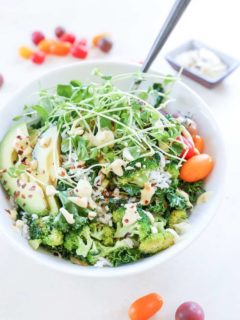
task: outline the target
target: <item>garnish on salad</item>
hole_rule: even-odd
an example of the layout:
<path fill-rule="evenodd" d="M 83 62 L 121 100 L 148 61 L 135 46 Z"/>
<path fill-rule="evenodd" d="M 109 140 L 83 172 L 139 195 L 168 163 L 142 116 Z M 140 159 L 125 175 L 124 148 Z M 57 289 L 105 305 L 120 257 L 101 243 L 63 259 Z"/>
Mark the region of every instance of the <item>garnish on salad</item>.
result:
<path fill-rule="evenodd" d="M 8 211 L 29 242 L 30 246 L 34 249 L 44 248 L 54 254 L 78 264 L 83 265 L 115 267 L 137 261 L 166 249 L 174 244 L 189 225 L 188 219 L 198 198 L 204 191 L 204 180 L 213 169 L 213 160 L 209 155 L 203 154 L 203 138 L 199 135 L 195 121 L 183 115 L 171 114 L 163 110 L 170 100 L 171 87 L 176 78 L 168 76 L 152 76 L 158 81 L 145 88 L 131 89 L 127 92 L 119 89 L 116 83 L 134 75 L 128 74 L 105 76 L 98 71 L 94 71 L 101 79 L 97 82 L 83 83 L 76 79 L 67 84 L 60 84 L 53 88 L 40 91 L 37 105 L 25 105 L 23 114 L 14 118 L 15 124 L 6 134 L 0 145 L 0 160 L 1 182 L 14 204 L 14 208 Z M 144 80 L 151 75 L 137 74 L 138 79 Z"/>

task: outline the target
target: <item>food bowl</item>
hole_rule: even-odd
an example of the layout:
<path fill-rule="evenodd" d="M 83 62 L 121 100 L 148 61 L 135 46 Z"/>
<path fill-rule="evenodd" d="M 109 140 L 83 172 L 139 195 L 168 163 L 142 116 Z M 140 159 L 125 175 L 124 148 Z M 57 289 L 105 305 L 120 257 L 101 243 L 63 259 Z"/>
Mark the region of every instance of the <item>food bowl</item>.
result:
<path fill-rule="evenodd" d="M 115 268 L 102 268 L 76 265 L 42 251 L 34 251 L 29 245 L 27 241 L 15 228 L 9 216 L 5 211 L 10 205 L 3 190 L 0 191 L 0 228 L 6 237 L 6 241 L 10 240 L 14 247 L 45 266 L 61 272 L 72 274 L 77 276 L 102 277 L 113 277 L 131 275 L 144 271 L 150 268 L 159 266 L 189 245 L 203 230 L 208 224 L 215 213 L 219 202 L 222 196 L 222 191 L 224 182 L 225 156 L 224 146 L 219 129 L 206 103 L 192 90 L 179 80 L 174 84 L 171 96 L 172 101 L 169 106 L 170 112 L 181 112 L 184 114 L 190 115 L 197 121 L 200 133 L 206 141 L 206 153 L 210 153 L 216 163 L 213 171 L 206 182 L 206 190 L 211 192 L 211 196 L 207 202 L 197 206 L 194 208 L 190 217 L 190 227 L 187 233 L 185 233 L 175 245 L 166 250 L 148 258 L 143 259 L 135 263 Z M 1 116 L 3 120 L 0 130 L 0 138 L 2 138 L 8 129 L 12 122 L 12 118 L 21 113 L 24 105 L 36 103 L 37 96 L 36 93 L 40 89 L 52 87 L 60 83 L 66 83 L 74 79 L 78 79 L 84 81 L 92 80 L 97 81 L 95 77 L 91 75 L 93 69 L 99 68 L 103 74 L 110 75 L 115 75 L 121 73 L 131 73 L 139 70 L 140 65 L 129 63 L 92 61 L 69 65 L 48 72 L 21 89 L 12 97 L 8 103 L 1 107 Z M 129 79 L 116 83 L 121 89 L 128 90 L 133 81 Z"/>

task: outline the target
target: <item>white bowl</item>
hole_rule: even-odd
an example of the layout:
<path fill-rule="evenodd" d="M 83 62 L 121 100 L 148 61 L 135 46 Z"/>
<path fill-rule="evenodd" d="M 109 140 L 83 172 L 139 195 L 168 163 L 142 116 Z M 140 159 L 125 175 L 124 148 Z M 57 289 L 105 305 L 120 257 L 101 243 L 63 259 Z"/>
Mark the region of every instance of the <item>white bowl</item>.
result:
<path fill-rule="evenodd" d="M 176 98 L 176 102 L 171 103 L 170 108 L 174 111 L 180 110 L 184 113 L 190 113 L 197 121 L 201 135 L 204 137 L 206 144 L 206 152 L 213 156 L 215 163 L 214 169 L 206 183 L 206 189 L 213 192 L 211 197 L 207 203 L 195 207 L 190 218 L 191 227 L 187 233 L 182 237 L 180 241 L 170 248 L 151 257 L 143 259 L 136 263 L 116 268 L 106 268 L 86 267 L 75 265 L 69 262 L 46 253 L 33 250 L 28 244 L 26 240 L 16 231 L 8 214 L 4 214 L 4 209 L 8 208 L 9 204 L 2 189 L 0 192 L 0 228 L 5 235 L 16 247 L 29 256 L 47 266 L 62 272 L 73 274 L 80 276 L 101 277 L 108 277 L 124 276 L 137 273 L 161 264 L 178 253 L 190 244 L 203 230 L 208 224 L 215 212 L 218 204 L 222 195 L 223 185 L 224 181 L 223 177 L 225 168 L 225 151 L 219 129 L 206 103 L 192 90 L 182 83 L 178 81 L 173 88 L 171 96 Z M 60 83 L 65 83 L 74 79 L 79 79 L 83 81 L 91 79 L 91 71 L 97 67 L 105 74 L 115 74 L 133 72 L 139 70 L 139 65 L 130 63 L 106 62 L 93 61 L 73 64 L 50 71 L 18 91 L 11 99 L 1 110 L 1 118 L 5 120 L 1 122 L 0 133 L 1 139 L 12 123 L 12 118 L 22 112 L 23 106 L 27 103 L 36 103 L 36 97 L 35 93 L 41 88 L 48 88 Z M 121 88 L 128 90 L 130 81 L 118 82 Z"/>

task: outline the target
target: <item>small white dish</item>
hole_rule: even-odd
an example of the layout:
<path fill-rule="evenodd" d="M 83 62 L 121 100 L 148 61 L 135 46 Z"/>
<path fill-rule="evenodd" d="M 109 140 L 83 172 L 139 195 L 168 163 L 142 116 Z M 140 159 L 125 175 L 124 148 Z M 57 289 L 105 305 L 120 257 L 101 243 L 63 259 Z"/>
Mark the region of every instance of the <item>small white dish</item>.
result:
<path fill-rule="evenodd" d="M 221 137 L 220 131 L 206 103 L 191 89 L 181 82 L 177 82 L 174 86 L 171 96 L 177 101 L 171 103 L 170 110 L 176 112 L 180 111 L 186 114 L 191 114 L 198 124 L 200 133 L 204 138 L 206 142 L 206 147 L 205 151 L 214 157 L 215 166 L 213 171 L 206 182 L 206 191 L 212 191 L 212 195 L 208 202 L 195 207 L 190 218 L 191 227 L 187 233 L 173 246 L 168 249 L 153 256 L 132 264 L 115 268 L 107 268 L 87 267 L 76 265 L 42 251 L 34 251 L 28 244 L 27 240 L 22 237 L 16 230 L 8 214 L 4 213 L 6 208 L 10 207 L 4 191 L 0 189 L 0 228 L 8 240 L 13 244 L 15 248 L 20 250 L 30 257 L 46 266 L 62 272 L 72 274 L 77 276 L 98 277 L 112 277 L 132 275 L 160 265 L 187 247 L 203 230 L 208 224 L 215 213 L 218 205 L 222 196 L 224 180 L 225 164 L 225 151 L 223 141 Z M 98 67 L 104 75 L 134 72 L 140 69 L 140 65 L 136 64 L 119 62 L 90 61 L 88 62 L 77 63 L 49 71 L 20 90 L 1 108 L 1 117 L 3 120 L 0 129 L 0 137 L 1 139 L 9 127 L 12 123 L 12 118 L 21 113 L 24 105 L 30 103 L 35 103 L 37 98 L 36 93 L 42 88 L 48 88 L 60 83 L 66 83 L 74 79 L 78 79 L 86 82 L 92 78 L 91 73 L 94 68 Z M 131 83 L 131 79 L 117 84 L 123 89 L 127 90 Z"/>

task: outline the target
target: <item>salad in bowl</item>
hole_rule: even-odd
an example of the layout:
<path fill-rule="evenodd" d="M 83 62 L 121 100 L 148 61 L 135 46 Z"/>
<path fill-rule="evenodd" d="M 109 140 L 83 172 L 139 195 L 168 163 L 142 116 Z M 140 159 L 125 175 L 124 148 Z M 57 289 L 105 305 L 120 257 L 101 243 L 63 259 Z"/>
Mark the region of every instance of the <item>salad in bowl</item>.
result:
<path fill-rule="evenodd" d="M 189 228 L 189 218 L 195 205 L 206 200 L 204 181 L 212 171 L 214 164 L 212 157 L 204 151 L 204 141 L 198 132 L 197 119 L 193 120 L 190 115 L 168 111 L 168 105 L 171 101 L 171 89 L 177 79 L 171 76 L 152 75 L 154 82 L 148 83 L 149 75 L 137 73 L 118 74 L 111 76 L 103 74 L 98 70 L 93 70 L 100 80 L 85 82 L 75 79 L 38 92 L 37 103 L 25 105 L 21 114 L 14 117 L 13 124 L 2 139 L 0 146 L 0 159 L 1 183 L 12 203 L 12 208 L 7 210 L 14 222 L 33 250 L 44 249 L 57 256 L 83 266 L 114 267 L 135 262 L 163 251 L 174 245 Z M 134 79 L 136 85 L 130 87 L 128 91 L 120 88 L 117 84 L 127 78 Z"/>

